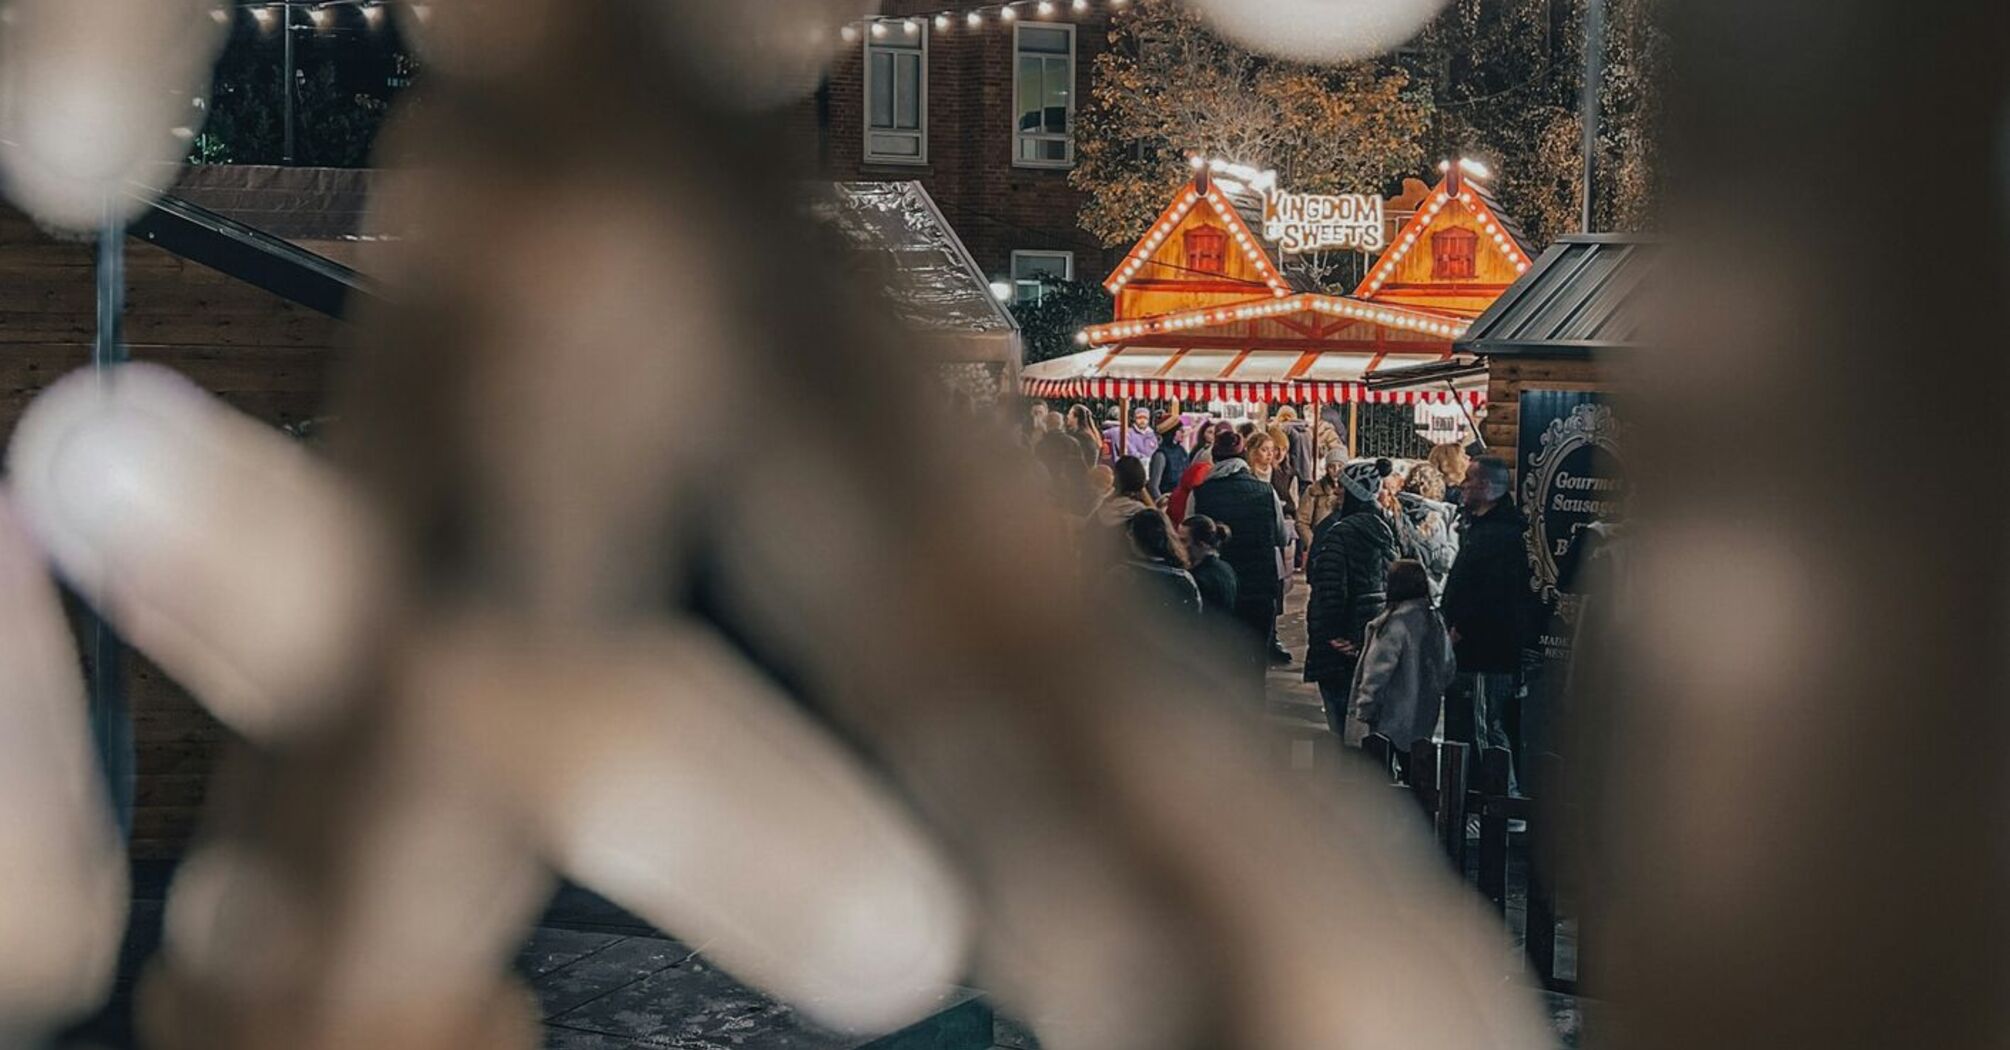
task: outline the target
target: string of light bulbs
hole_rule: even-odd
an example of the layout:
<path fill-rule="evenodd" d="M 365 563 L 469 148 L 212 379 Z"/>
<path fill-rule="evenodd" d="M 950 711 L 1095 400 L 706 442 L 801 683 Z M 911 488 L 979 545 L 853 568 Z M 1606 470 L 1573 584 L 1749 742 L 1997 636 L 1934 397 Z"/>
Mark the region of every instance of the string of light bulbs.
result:
<path fill-rule="evenodd" d="M 1081 16 L 1092 12 L 1092 0 L 1012 0 L 1004 3 L 895 16 L 877 16 L 858 20 L 842 26 L 841 35 L 846 42 L 856 42 L 864 33 L 881 40 L 896 34 L 910 38 L 919 36 L 923 28 L 931 26 L 937 32 L 950 32 L 957 29 L 976 30 L 989 25 L 1012 25 L 1023 19 L 1045 20 L 1062 15 Z M 1120 12 L 1132 6 L 1133 0 L 1099 0 L 1110 13 Z"/>
<path fill-rule="evenodd" d="M 261 28 L 270 29 L 283 13 L 299 10 L 306 11 L 309 26 L 300 28 L 324 29 L 329 27 L 337 9 L 351 8 L 361 13 L 367 25 L 375 29 L 383 24 L 389 0 L 265 0 L 261 2 L 235 5 L 234 10 L 247 12 Z M 231 9 L 219 7 L 212 10 L 212 17 L 220 23 L 229 22 L 234 16 Z M 408 5 L 415 16 L 424 21 L 430 13 L 429 7 L 421 2 Z"/>

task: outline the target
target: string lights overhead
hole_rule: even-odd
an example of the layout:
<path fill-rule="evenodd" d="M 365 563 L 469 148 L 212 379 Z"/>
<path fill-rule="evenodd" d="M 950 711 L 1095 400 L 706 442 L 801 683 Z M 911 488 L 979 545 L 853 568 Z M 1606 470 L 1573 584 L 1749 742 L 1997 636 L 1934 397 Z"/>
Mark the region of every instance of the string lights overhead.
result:
<path fill-rule="evenodd" d="M 911 38 L 930 25 L 938 33 L 953 32 L 958 23 L 957 14 L 962 14 L 961 24 L 971 31 L 990 25 L 1011 25 L 1022 18 L 1051 19 L 1061 14 L 1064 3 L 1071 17 L 1087 16 L 1092 10 L 1092 0 L 1013 0 L 1007 3 L 983 5 L 970 9 L 958 8 L 896 16 L 883 16 L 864 19 L 845 25 L 840 32 L 846 42 L 856 42 L 865 34 L 877 40 Z M 1132 0 L 1098 0 L 1111 14 L 1130 8 Z"/>
<path fill-rule="evenodd" d="M 261 29 L 270 30 L 280 23 L 282 14 L 290 10 L 306 11 L 305 25 L 288 19 L 287 24 L 299 29 L 326 30 L 333 27 L 338 9 L 351 9 L 360 13 L 365 24 L 373 30 L 384 25 L 384 10 L 387 0 L 269 0 L 265 2 L 234 5 L 236 10 L 247 12 Z M 228 23 L 232 18 L 231 9 L 217 6 L 210 14 L 218 23 Z M 423 4 L 412 4 L 414 13 L 423 16 L 425 9 Z"/>

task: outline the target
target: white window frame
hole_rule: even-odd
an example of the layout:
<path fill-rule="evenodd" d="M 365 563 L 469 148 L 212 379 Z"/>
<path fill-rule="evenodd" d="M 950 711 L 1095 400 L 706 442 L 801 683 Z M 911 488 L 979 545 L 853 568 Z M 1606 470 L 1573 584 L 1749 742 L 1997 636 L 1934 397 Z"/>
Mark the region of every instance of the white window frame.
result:
<path fill-rule="evenodd" d="M 876 153 L 873 148 L 875 129 L 872 124 L 873 56 L 875 49 L 883 49 L 895 54 L 915 52 L 915 47 L 907 45 L 897 20 L 886 21 L 890 34 L 901 34 L 898 45 L 874 39 L 869 31 L 863 34 L 863 90 L 861 115 L 863 160 L 867 164 L 883 165 L 924 166 L 928 164 L 929 28 L 924 21 L 917 30 L 919 54 L 918 154 L 913 156 Z M 877 134 L 910 134 L 905 131 L 882 129 Z M 897 97 L 893 108 L 898 111 Z M 897 74 L 894 90 L 898 90 Z"/>
<path fill-rule="evenodd" d="M 1012 301 L 1016 303 L 1037 302 L 1042 292 L 1029 297 L 1022 295 L 1018 264 L 1021 258 L 1062 259 L 1064 263 L 1062 279 L 1073 281 L 1075 271 L 1075 260 L 1073 251 L 1029 249 L 1025 250 L 1013 250 L 1010 254 L 1010 267 L 1009 276 L 1013 289 Z"/>
<path fill-rule="evenodd" d="M 1012 60 L 1013 76 L 1011 99 L 1010 144 L 1013 167 L 1047 169 L 1069 169 L 1075 165 L 1076 147 L 1075 139 L 1078 86 L 1080 78 L 1077 55 L 1077 27 L 1071 23 L 1036 21 L 1016 23 L 1014 27 Z M 1022 137 L 1051 141 L 1053 136 L 1043 133 L 1024 133 L 1019 128 L 1021 37 L 1026 29 L 1064 30 L 1068 40 L 1068 66 L 1069 80 L 1067 122 L 1068 130 L 1064 138 L 1065 158 L 1059 161 L 1022 159 L 1020 151 Z M 1051 55 L 1051 52 L 1035 52 L 1042 55 Z"/>

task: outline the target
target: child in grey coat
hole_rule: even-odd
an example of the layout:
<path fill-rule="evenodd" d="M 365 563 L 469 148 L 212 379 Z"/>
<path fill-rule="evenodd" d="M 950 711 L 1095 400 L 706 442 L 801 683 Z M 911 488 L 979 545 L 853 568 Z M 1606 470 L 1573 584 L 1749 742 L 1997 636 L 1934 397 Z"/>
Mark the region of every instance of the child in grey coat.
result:
<path fill-rule="evenodd" d="M 1378 733 L 1388 738 L 1396 750 L 1405 754 L 1417 740 L 1429 738 L 1435 730 L 1443 697 L 1456 671 L 1451 640 L 1443 619 L 1432 604 L 1427 573 L 1422 563 L 1408 559 L 1395 562 L 1388 572 L 1386 610 L 1369 623 L 1351 687 L 1354 713 L 1365 733 Z"/>

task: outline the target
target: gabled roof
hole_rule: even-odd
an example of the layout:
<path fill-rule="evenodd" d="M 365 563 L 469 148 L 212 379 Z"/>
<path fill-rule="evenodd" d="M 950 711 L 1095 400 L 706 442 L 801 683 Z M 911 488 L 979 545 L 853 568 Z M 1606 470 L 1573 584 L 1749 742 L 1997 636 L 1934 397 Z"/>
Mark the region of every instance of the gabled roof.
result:
<path fill-rule="evenodd" d="M 1144 268 L 1154 265 L 1153 256 L 1161 245 L 1193 210 L 1205 203 L 1222 223 L 1237 246 L 1265 281 L 1272 296 L 1283 296 L 1290 293 L 1291 285 L 1264 251 L 1262 240 L 1251 228 L 1235 205 L 1203 172 L 1199 174 L 1182 189 L 1104 281 L 1105 289 L 1114 295 Z"/>
<path fill-rule="evenodd" d="M 1641 346 L 1638 294 L 1659 263 L 1659 242 L 1637 234 L 1578 234 L 1559 237 L 1533 267 L 1474 322 L 1456 344 L 1459 350 L 1484 355 L 1584 356 L 1595 352 Z"/>
<path fill-rule="evenodd" d="M 1484 185 L 1475 179 L 1462 175 L 1454 165 L 1424 199 L 1417 210 L 1392 239 L 1388 248 L 1377 258 L 1353 293 L 1356 298 L 1373 300 L 1381 292 L 1407 255 L 1426 239 L 1426 235 L 1449 204 L 1455 199 L 1477 218 L 1480 232 L 1493 249 L 1504 253 L 1524 274 L 1532 263 L 1524 237 L 1517 226 L 1503 216 L 1499 202 Z"/>

